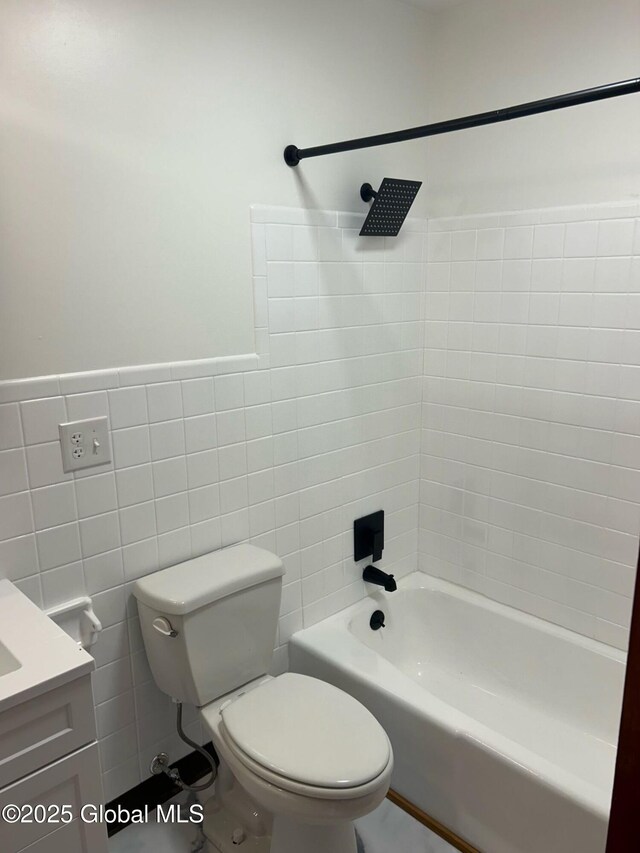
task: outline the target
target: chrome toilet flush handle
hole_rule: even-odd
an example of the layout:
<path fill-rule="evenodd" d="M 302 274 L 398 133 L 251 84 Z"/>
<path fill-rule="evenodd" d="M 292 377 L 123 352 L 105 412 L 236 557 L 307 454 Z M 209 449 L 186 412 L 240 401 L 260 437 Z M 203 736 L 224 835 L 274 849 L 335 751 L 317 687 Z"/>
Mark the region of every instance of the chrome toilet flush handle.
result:
<path fill-rule="evenodd" d="M 152 624 L 154 629 L 163 635 L 169 637 L 174 638 L 178 636 L 178 632 L 174 629 L 168 619 L 162 617 L 158 617 L 153 620 Z"/>

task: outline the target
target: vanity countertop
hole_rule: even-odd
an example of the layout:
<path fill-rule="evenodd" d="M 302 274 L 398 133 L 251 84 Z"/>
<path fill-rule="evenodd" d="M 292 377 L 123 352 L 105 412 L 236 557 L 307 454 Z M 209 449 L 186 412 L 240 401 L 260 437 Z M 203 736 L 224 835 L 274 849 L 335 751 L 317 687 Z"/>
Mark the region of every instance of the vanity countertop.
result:
<path fill-rule="evenodd" d="M 94 659 L 59 627 L 11 582 L 5 579 L 0 581 L 0 712 L 26 701 L 91 672 L 95 667 Z"/>

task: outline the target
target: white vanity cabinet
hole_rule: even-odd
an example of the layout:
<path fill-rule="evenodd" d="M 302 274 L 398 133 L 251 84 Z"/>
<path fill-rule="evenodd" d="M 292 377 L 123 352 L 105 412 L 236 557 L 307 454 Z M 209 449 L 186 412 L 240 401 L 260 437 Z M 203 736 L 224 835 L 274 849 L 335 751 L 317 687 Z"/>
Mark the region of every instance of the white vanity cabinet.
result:
<path fill-rule="evenodd" d="M 95 813 L 103 803 L 103 797 L 91 685 L 92 658 L 9 582 L 0 580 L 0 852 L 10 853 L 107 853 L 107 836 L 104 824 L 91 821 Z M 6 806 L 16 807 L 13 811 L 21 816 L 14 822 L 7 821 Z"/>
<path fill-rule="evenodd" d="M 96 740 L 95 718 L 89 674 L 0 713 L 0 790 L 5 786 Z"/>
<path fill-rule="evenodd" d="M 0 813 L 6 805 L 11 804 L 23 810 L 30 818 L 14 824 L 8 824 L 0 818 L 0 850 L 10 853 L 78 853 L 107 853 L 107 841 L 105 827 L 99 823 L 84 822 L 81 817 L 82 808 L 87 804 L 99 805 L 102 801 L 100 770 L 97 744 L 93 743 L 0 790 Z M 63 805 L 70 808 L 62 810 Z"/>

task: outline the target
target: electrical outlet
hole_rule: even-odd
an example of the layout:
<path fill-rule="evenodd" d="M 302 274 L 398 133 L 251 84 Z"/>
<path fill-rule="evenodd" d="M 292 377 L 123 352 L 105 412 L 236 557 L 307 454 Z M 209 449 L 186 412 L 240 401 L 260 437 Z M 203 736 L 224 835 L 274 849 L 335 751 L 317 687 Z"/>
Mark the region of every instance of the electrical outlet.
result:
<path fill-rule="evenodd" d="M 90 419 L 60 424 L 59 429 L 63 466 L 63 471 L 68 472 L 105 464 L 111 461 L 108 418 L 106 416 Z"/>

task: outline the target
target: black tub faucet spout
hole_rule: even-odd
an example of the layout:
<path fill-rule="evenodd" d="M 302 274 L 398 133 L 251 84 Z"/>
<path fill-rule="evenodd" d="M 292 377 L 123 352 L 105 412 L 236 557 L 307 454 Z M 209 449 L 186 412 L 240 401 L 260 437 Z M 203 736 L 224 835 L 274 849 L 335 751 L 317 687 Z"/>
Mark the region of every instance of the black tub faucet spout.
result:
<path fill-rule="evenodd" d="M 365 582 L 372 583 L 384 587 L 385 591 L 390 592 L 396 591 L 397 585 L 393 575 L 392 574 L 388 574 L 377 568 L 371 565 L 369 565 L 364 569 L 362 578 Z"/>

